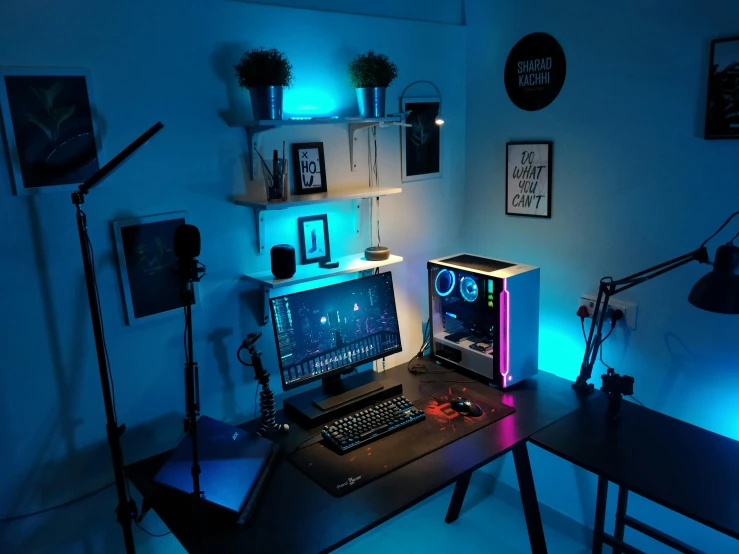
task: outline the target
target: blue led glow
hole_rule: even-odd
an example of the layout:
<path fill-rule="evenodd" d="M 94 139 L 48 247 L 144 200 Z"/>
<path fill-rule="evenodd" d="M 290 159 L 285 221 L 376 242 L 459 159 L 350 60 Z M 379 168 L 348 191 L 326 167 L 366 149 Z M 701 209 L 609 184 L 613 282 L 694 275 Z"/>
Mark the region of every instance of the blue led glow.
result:
<path fill-rule="evenodd" d="M 445 312 L 445 315 L 451 318 L 456 319 L 457 319 L 457 315 L 449 312 Z"/>
<path fill-rule="evenodd" d="M 466 276 L 461 279 L 460 284 L 460 291 L 462 298 L 468 302 L 473 302 L 477 299 L 478 295 L 478 285 L 472 277 Z"/>
<path fill-rule="evenodd" d="M 337 105 L 335 100 L 326 90 L 315 87 L 302 87 L 298 86 L 284 91 L 283 109 L 286 115 L 291 119 L 330 116 L 334 115 L 337 110 Z"/>
<path fill-rule="evenodd" d="M 448 296 L 454 289 L 456 282 L 456 277 L 453 271 L 446 269 L 442 269 L 437 275 L 435 279 L 435 289 L 437 294 L 442 297 Z"/>

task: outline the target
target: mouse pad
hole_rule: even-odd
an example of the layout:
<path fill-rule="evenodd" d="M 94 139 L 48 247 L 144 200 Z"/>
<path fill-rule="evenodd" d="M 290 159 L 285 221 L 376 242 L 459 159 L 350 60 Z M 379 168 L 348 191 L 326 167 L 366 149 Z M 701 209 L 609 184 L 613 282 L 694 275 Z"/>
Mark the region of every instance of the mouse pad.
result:
<path fill-rule="evenodd" d="M 291 462 L 333 496 L 341 497 L 435 450 L 467 435 L 514 412 L 514 408 L 500 402 L 500 392 L 476 381 L 462 382 L 441 380 L 424 380 L 419 386 L 420 392 L 415 395 L 406 395 L 427 415 L 425 420 L 345 453 L 340 454 L 322 441 L 304 447 L 288 455 Z M 482 417 L 465 417 L 451 409 L 449 400 L 462 396 L 483 408 Z M 421 398 L 412 398 L 420 394 Z"/>

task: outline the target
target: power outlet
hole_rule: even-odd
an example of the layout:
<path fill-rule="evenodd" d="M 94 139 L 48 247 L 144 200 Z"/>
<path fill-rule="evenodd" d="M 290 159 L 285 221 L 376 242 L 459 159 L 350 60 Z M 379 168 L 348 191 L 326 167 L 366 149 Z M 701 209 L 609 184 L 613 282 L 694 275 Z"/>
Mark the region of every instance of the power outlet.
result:
<path fill-rule="evenodd" d="M 620 309 L 624 314 L 624 319 L 616 325 L 625 325 L 628 329 L 636 330 L 637 316 L 638 309 L 636 304 L 629 302 L 617 300 L 613 298 L 609 300 L 607 311 L 609 316 L 612 309 Z M 579 306 L 585 306 L 587 309 L 591 318 L 595 310 L 595 306 L 597 301 L 597 295 L 585 294 L 580 297 L 580 302 Z M 610 327 L 610 319 L 607 317 L 605 331 L 606 333 Z"/>

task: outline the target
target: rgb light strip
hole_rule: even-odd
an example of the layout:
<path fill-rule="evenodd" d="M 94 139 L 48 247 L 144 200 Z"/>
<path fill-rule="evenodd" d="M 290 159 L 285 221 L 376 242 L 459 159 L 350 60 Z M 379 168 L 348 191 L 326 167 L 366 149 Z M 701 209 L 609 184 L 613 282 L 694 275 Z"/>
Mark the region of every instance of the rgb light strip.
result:
<path fill-rule="evenodd" d="M 510 370 L 509 359 L 509 321 L 509 293 L 507 289 L 507 279 L 503 279 L 503 289 L 500 295 L 499 309 L 500 319 L 499 325 L 500 333 L 499 354 L 500 372 L 502 379 L 502 388 L 507 387 L 507 383 L 513 379 L 509 374 Z"/>

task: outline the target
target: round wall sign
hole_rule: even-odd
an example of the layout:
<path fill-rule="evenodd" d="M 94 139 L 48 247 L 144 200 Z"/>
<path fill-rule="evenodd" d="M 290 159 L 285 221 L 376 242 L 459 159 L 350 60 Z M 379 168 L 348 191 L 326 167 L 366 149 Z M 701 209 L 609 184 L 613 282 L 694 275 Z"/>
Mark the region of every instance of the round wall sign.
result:
<path fill-rule="evenodd" d="M 556 39 L 547 33 L 533 33 L 521 39 L 512 49 L 508 57 L 505 68 L 504 77 L 506 89 L 510 99 L 518 107 L 524 110 L 533 111 L 543 109 L 553 102 L 560 92 L 564 84 L 566 73 L 566 59 L 563 49 Z"/>

